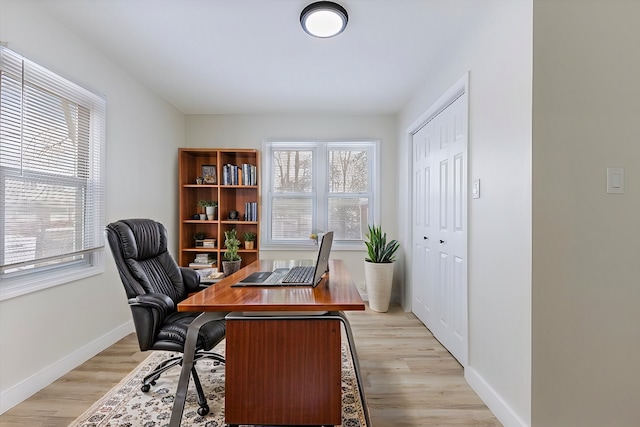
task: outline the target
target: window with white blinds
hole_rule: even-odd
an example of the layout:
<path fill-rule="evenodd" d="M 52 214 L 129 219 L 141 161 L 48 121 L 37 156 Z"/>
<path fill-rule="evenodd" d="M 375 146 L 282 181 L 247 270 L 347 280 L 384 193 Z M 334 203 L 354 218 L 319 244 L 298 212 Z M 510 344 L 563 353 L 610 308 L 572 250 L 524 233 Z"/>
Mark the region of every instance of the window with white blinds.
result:
<path fill-rule="evenodd" d="M 5 48 L 0 46 L 0 223 L 2 234 L 0 241 L 0 300 L 102 272 L 103 268 L 104 181 L 103 176 L 103 157 L 105 136 L 106 100 Z"/>
<path fill-rule="evenodd" d="M 264 209 L 261 227 L 265 234 L 263 241 L 266 246 L 311 245 L 316 244 L 310 237 L 311 233 L 334 232 L 334 246 L 339 247 L 359 248 L 369 225 L 375 221 L 375 199 L 377 180 L 377 141 L 325 141 L 303 142 L 279 142 L 269 141 L 264 144 L 263 168 L 264 182 L 268 188 L 264 195 L 263 205 Z"/>

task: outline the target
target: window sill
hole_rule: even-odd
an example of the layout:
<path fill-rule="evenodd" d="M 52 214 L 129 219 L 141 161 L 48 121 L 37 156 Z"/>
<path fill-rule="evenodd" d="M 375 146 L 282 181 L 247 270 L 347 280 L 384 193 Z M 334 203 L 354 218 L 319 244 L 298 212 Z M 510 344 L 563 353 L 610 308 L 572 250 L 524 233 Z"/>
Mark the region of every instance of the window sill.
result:
<path fill-rule="evenodd" d="M 290 244 L 280 244 L 260 245 L 260 251 L 317 251 L 320 245 L 310 244 L 297 244 L 294 243 Z M 345 243 L 340 243 L 334 242 L 332 246 L 332 252 L 341 251 L 365 251 L 366 248 L 363 242 Z"/>
<path fill-rule="evenodd" d="M 14 279 L 0 280 L 0 301 L 6 300 L 60 285 L 92 276 L 97 275 L 104 272 L 104 255 L 99 251 L 96 262 L 92 265 L 76 266 L 67 268 L 63 268 L 57 271 L 43 271 L 18 277 Z"/>

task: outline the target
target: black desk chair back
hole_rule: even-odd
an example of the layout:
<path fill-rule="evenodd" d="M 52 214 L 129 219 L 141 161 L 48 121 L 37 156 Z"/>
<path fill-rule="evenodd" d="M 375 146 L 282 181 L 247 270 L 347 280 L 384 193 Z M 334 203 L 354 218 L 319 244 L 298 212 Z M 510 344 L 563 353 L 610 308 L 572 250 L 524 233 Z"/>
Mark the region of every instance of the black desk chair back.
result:
<path fill-rule="evenodd" d="M 141 351 L 162 350 L 183 353 L 189 324 L 201 313 L 178 312 L 176 306 L 191 293 L 199 290 L 199 275 L 193 270 L 178 266 L 167 250 L 167 235 L 166 228 L 158 222 L 148 219 L 125 219 L 107 225 L 106 230 L 107 238 L 120 276 L 126 292 Z M 226 326 L 224 320 L 216 320 L 207 323 L 200 328 L 194 361 L 204 358 L 209 358 L 224 364 L 224 358 L 220 355 L 210 352 L 225 336 Z M 163 372 L 181 363 L 182 354 L 164 361 L 143 379 L 142 391 L 147 392 Z M 194 365 L 192 376 L 198 393 L 199 415 L 205 415 L 210 411 Z"/>

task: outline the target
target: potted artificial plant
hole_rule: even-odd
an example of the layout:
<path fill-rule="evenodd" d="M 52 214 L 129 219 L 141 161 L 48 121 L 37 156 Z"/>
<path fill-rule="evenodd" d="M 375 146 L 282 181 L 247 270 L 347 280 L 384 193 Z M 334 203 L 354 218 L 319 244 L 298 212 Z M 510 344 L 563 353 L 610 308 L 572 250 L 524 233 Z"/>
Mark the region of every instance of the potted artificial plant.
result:
<path fill-rule="evenodd" d="M 399 243 L 395 240 L 387 241 L 386 232 L 383 233 L 380 226 L 370 225 L 366 238 L 365 244 L 367 248 L 367 256 L 364 264 L 365 280 L 369 303 L 371 309 L 378 312 L 387 312 L 389 304 L 392 286 L 395 256 L 396 251 L 399 249 Z"/>
<path fill-rule="evenodd" d="M 217 206 L 217 202 L 216 201 L 206 200 L 201 200 L 197 203 L 203 208 L 204 208 L 206 216 L 206 219 L 210 220 L 214 220 L 215 218 L 215 211 Z"/>
<path fill-rule="evenodd" d="M 244 233 L 243 238 L 244 236 L 244 241 L 245 249 L 250 250 L 254 249 L 254 242 L 256 241 L 256 237 L 257 237 L 256 233 L 252 231 L 249 231 Z"/>
<path fill-rule="evenodd" d="M 238 254 L 238 250 L 241 242 L 237 237 L 237 232 L 235 228 L 224 232 L 225 236 L 225 244 L 226 250 L 223 256 L 224 259 L 222 263 L 225 276 L 228 276 L 234 273 L 240 269 L 241 262 L 241 258 Z"/>

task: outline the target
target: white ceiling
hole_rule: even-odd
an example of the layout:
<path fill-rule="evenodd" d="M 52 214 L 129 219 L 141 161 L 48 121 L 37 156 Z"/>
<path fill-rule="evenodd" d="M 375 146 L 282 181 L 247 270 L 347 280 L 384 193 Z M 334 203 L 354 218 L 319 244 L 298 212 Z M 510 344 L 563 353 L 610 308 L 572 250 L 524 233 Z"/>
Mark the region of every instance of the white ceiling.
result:
<path fill-rule="evenodd" d="M 425 82 L 437 69 L 439 61 L 462 34 L 470 21 L 477 18 L 482 6 L 480 0 L 338 0 L 348 11 L 349 23 L 344 33 L 332 39 L 315 39 L 304 33 L 299 24 L 299 13 L 313 0 L 48 0 L 41 4 L 65 25 L 185 114 L 238 114 L 300 112 L 356 114 L 394 114 L 405 104 L 414 89 Z"/>

